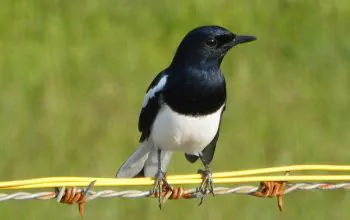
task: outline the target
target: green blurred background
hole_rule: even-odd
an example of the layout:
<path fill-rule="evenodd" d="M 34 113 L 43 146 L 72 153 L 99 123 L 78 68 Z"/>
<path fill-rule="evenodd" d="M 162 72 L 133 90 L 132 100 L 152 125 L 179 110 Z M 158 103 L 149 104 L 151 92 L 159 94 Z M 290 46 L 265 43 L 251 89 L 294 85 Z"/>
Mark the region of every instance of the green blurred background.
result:
<path fill-rule="evenodd" d="M 49 1 L 45 0 L 2 0 L 0 11 L 0 180 L 9 180 L 47 176 L 86 176 L 113 177 L 118 168 L 136 148 L 138 140 L 137 120 L 145 90 L 155 75 L 169 64 L 180 40 L 191 29 L 199 25 L 212 24 L 221 25 L 237 33 L 256 35 L 259 41 L 234 48 L 227 56 L 222 65 L 228 84 L 228 105 L 224 116 L 221 135 L 212 167 L 213 171 L 224 171 L 282 165 L 319 163 L 334 164 L 349 164 L 350 152 L 350 2 L 346 0 L 281 0 L 217 1 L 181 0 L 176 2 L 124 0 Z M 200 208 L 196 200 L 169 201 L 161 212 L 153 199 L 116 199 L 96 200 L 86 205 L 86 219 L 250 219 L 349 219 L 350 194 L 343 191 L 327 192 L 296 192 L 285 197 L 285 209 L 282 214 L 277 211 L 275 200 L 241 196 L 224 196 L 208 197 Z M 31 201 L 8 201 L 0 204 L 1 219 L 80 219 L 77 207 L 58 204 L 54 201 Z M 182 154 L 178 152 L 169 167 L 169 174 L 194 173 L 200 164 L 188 165 Z"/>

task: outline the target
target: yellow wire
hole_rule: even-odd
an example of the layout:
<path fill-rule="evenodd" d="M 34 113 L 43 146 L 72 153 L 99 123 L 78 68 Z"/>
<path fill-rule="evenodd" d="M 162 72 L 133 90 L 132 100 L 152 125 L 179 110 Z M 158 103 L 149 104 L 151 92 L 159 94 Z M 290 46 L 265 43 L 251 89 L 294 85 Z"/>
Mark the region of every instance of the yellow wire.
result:
<path fill-rule="evenodd" d="M 238 171 L 223 172 L 217 173 L 213 173 L 213 177 L 216 178 L 226 178 L 240 176 L 246 176 L 262 174 L 267 174 L 280 172 L 297 171 L 337 171 L 341 172 L 350 171 L 350 166 L 348 165 L 293 165 L 291 166 L 286 166 L 274 167 L 266 168 L 254 169 Z M 176 175 L 167 177 L 167 179 L 194 179 L 201 178 L 201 175 L 197 174 L 192 174 L 188 175 Z"/>
<path fill-rule="evenodd" d="M 213 173 L 214 183 L 238 183 L 247 182 L 270 181 L 275 181 L 270 178 L 276 178 L 280 181 L 327 181 L 342 181 L 349 180 L 347 175 L 336 175 L 330 176 L 328 175 L 316 176 L 252 176 L 254 175 L 268 174 L 280 172 L 295 171 L 350 171 L 350 166 L 344 165 L 296 165 L 292 166 L 287 166 L 248 170 L 227 172 Z M 10 181 L 0 182 L 0 189 L 19 189 L 40 188 L 62 186 L 86 186 L 91 182 L 95 180 L 97 181 L 95 186 L 127 186 L 148 185 L 152 185 L 155 181 L 151 178 L 105 178 L 83 177 L 48 177 L 46 178 L 40 178 L 25 180 Z M 167 179 L 171 184 L 190 184 L 199 183 L 203 180 L 200 174 L 192 174 L 190 175 L 180 175 L 168 176 Z M 306 179 L 298 178 L 300 179 L 293 179 L 298 177 L 305 177 Z M 313 179 L 317 177 L 319 179 Z M 333 179 L 338 178 L 340 179 Z"/>
<path fill-rule="evenodd" d="M 350 181 L 350 175 L 300 175 L 298 176 L 253 176 L 245 177 L 223 178 L 219 178 L 213 180 L 215 184 L 230 183 L 247 183 L 265 181 L 287 181 L 291 182 L 296 181 Z M 47 188 L 67 186 L 86 186 L 95 179 L 91 179 L 91 181 L 75 181 L 69 182 L 65 181 L 61 182 L 52 182 L 32 184 L 14 186 L 4 187 L 0 189 L 6 190 L 13 189 L 24 189 Z M 145 179 L 141 178 L 137 179 L 117 179 L 113 178 L 107 179 L 105 178 L 104 180 L 96 181 L 94 186 L 118 186 L 153 185 L 155 180 L 149 179 Z M 189 179 L 185 180 L 169 180 L 169 183 L 174 185 L 181 184 L 197 184 L 201 183 L 202 179 Z"/>

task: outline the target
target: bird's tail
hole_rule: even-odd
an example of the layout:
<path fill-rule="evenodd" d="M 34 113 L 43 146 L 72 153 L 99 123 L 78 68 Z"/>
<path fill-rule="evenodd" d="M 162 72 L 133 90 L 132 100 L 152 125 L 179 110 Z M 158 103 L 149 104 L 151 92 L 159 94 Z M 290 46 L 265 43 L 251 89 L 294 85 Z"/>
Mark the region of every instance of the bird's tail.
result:
<path fill-rule="evenodd" d="M 137 149 L 126 162 L 124 162 L 117 172 L 116 177 L 120 178 L 143 177 L 141 176 L 153 177 L 157 174 L 158 164 L 157 149 L 151 140 L 146 140 L 141 143 Z M 172 151 L 162 151 L 161 156 L 161 165 L 162 171 L 165 171 L 170 160 L 172 156 Z"/>

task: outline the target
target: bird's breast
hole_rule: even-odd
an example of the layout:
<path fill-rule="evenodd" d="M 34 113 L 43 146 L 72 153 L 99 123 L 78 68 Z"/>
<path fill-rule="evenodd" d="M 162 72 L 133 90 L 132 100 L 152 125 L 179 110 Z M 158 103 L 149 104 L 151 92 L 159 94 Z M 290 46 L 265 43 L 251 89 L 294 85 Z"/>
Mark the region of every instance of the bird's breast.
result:
<path fill-rule="evenodd" d="M 152 127 L 151 134 L 151 138 L 158 148 L 163 149 L 177 151 L 183 151 L 187 153 L 197 153 L 203 150 L 212 140 L 215 136 L 219 126 L 223 106 L 213 113 L 201 116 L 191 116 L 179 114 L 171 109 L 168 105 L 164 104 L 157 116 Z"/>
<path fill-rule="evenodd" d="M 175 74 L 170 75 L 167 86 L 163 93 L 165 101 L 173 110 L 181 114 L 188 115 L 197 116 L 201 116 L 208 115 L 214 113 L 225 103 L 226 99 L 226 86 L 224 77 L 220 71 L 214 73 L 210 72 L 205 74 L 201 73 L 195 74 L 182 74 L 180 77 Z"/>

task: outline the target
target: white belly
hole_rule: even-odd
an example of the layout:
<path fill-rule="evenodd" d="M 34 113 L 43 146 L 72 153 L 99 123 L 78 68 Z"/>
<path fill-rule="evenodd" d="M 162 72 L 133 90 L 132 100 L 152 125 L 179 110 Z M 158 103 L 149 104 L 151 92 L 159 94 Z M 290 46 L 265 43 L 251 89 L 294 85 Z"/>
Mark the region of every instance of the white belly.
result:
<path fill-rule="evenodd" d="M 219 126 L 221 114 L 223 106 L 216 112 L 209 115 L 196 117 L 192 116 L 184 116 L 174 112 L 168 105 L 164 105 L 160 110 L 153 124 L 151 132 L 151 137 L 156 146 L 161 149 L 176 151 L 183 151 L 187 153 L 197 153 L 201 151 L 212 141 L 215 136 Z"/>

